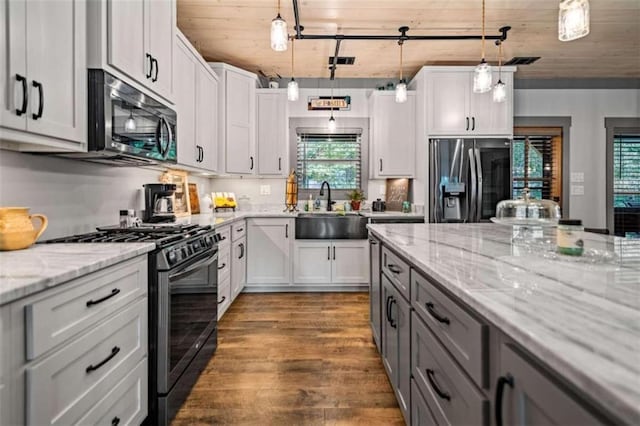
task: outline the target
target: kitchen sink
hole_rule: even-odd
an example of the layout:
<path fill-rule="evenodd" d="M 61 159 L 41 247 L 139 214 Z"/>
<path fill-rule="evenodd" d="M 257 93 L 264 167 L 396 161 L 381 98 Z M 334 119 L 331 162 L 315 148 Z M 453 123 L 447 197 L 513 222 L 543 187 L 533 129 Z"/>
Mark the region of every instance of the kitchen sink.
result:
<path fill-rule="evenodd" d="M 336 212 L 322 212 L 320 213 L 299 213 L 296 219 L 295 234 L 295 239 L 367 239 L 367 232 L 366 225 L 368 221 L 366 217 L 361 216 L 357 214 L 349 214 L 343 215 Z"/>

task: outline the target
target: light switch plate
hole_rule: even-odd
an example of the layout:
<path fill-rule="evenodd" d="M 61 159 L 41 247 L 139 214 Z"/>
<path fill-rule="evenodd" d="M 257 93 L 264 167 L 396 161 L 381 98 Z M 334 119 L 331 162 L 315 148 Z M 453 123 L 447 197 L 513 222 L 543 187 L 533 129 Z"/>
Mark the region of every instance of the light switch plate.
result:
<path fill-rule="evenodd" d="M 571 182 L 580 183 L 584 182 L 584 173 L 582 172 L 573 172 L 570 174 Z"/>
<path fill-rule="evenodd" d="M 571 195 L 580 196 L 584 195 L 584 186 L 582 185 L 571 185 Z"/>
<path fill-rule="evenodd" d="M 270 195 L 271 193 L 271 185 L 261 185 L 260 188 L 260 195 Z"/>

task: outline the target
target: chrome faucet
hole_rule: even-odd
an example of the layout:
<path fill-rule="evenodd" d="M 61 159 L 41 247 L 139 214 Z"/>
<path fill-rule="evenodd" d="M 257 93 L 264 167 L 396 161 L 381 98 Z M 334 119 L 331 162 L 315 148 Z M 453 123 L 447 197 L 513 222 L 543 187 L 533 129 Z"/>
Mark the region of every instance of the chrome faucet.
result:
<path fill-rule="evenodd" d="M 328 191 L 327 202 L 327 211 L 331 211 L 332 209 L 331 191 L 329 183 L 327 181 L 323 181 L 320 190 L 319 195 L 322 196 L 324 195 L 324 187 L 326 183 L 326 186 Z"/>

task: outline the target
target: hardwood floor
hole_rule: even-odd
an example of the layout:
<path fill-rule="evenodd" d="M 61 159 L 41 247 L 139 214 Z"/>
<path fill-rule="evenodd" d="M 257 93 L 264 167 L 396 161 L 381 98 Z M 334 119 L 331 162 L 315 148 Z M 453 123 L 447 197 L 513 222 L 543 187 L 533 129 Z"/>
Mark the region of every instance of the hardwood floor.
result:
<path fill-rule="evenodd" d="M 222 424 L 291 425 L 342 425 L 355 424 L 378 425 L 403 425 L 403 419 L 377 350 L 373 344 L 368 319 L 368 293 L 316 293 L 312 294 L 290 293 L 286 294 L 241 294 L 229 309 L 219 324 L 218 349 L 174 420 L 173 425 Z"/>

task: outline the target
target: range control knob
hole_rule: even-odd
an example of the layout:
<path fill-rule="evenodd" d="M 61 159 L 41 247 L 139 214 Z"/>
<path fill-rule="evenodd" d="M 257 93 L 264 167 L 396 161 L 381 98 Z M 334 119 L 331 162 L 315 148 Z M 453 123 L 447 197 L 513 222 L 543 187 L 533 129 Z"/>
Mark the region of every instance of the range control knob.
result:
<path fill-rule="evenodd" d="M 167 260 L 170 265 L 173 265 L 179 261 L 176 250 L 172 250 L 167 253 Z"/>

